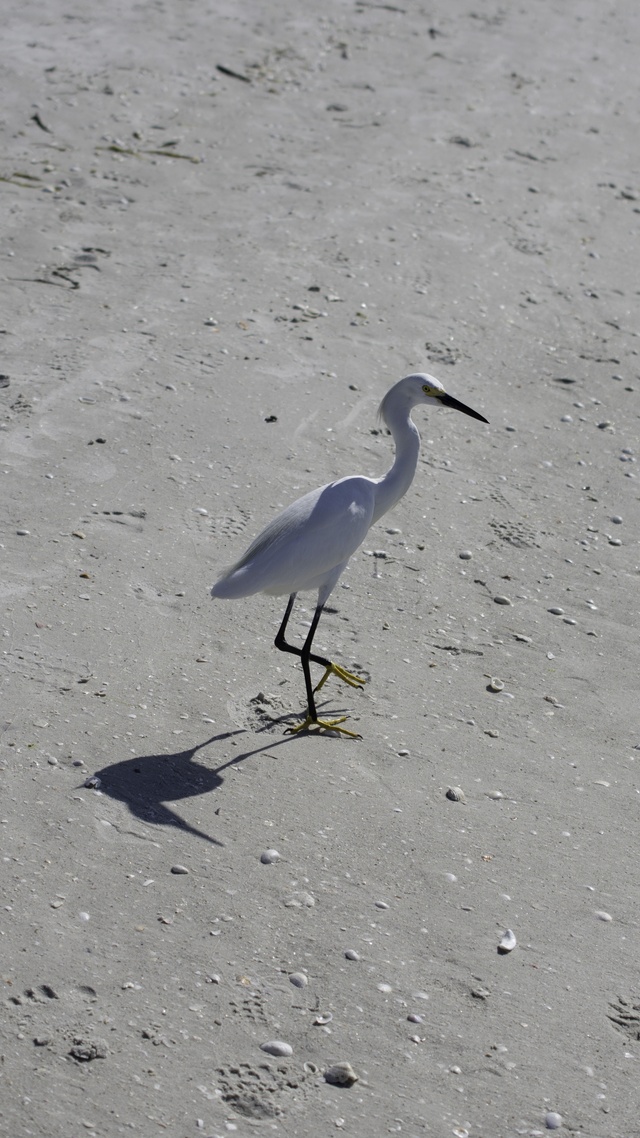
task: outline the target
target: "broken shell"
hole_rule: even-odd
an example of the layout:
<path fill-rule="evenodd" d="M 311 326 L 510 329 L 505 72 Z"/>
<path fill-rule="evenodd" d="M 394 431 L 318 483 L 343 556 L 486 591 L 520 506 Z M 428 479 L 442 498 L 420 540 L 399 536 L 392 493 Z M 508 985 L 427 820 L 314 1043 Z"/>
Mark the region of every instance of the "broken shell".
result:
<path fill-rule="evenodd" d="M 333 1019 L 333 1015 L 330 1011 L 325 1014 L 321 1014 L 316 1017 L 313 1022 L 314 1025 L 324 1025 L 330 1023 Z"/>
<path fill-rule="evenodd" d="M 359 1076 L 355 1072 L 349 1062 L 340 1062 L 326 1069 L 324 1073 L 324 1078 L 326 1082 L 332 1085 L 349 1087 L 359 1080 Z"/>
<path fill-rule="evenodd" d="M 515 948 L 517 943 L 515 935 L 511 929 L 507 929 L 500 939 L 497 950 L 499 954 L 506 954 L 510 952 Z"/>
<path fill-rule="evenodd" d="M 465 795 L 463 791 L 460 787 L 453 787 L 449 786 L 447 790 L 445 795 L 449 800 L 457 802 L 465 802 Z"/>
<path fill-rule="evenodd" d="M 494 677 L 491 677 L 486 689 L 492 692 L 501 692 L 504 688 L 504 682 L 498 678 Z"/>

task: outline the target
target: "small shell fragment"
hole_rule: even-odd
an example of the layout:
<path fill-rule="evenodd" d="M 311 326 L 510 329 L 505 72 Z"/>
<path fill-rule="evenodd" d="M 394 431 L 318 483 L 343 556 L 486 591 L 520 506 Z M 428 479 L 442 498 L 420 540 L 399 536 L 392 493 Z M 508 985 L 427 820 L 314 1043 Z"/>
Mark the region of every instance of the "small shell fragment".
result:
<path fill-rule="evenodd" d="M 499 954 L 506 954 L 510 952 L 515 948 L 517 943 L 515 935 L 511 929 L 506 929 L 499 941 L 497 950 Z"/>
<path fill-rule="evenodd" d="M 598 920 L 605 922 L 610 922 L 613 920 L 612 915 L 605 911 L 595 911 L 595 915 Z"/>
<path fill-rule="evenodd" d="M 333 1013 L 328 1012 L 326 1013 L 317 1015 L 313 1021 L 313 1024 L 321 1026 L 325 1025 L 329 1023 L 333 1020 Z"/>
<path fill-rule="evenodd" d="M 495 603 L 499 605 L 508 606 L 512 605 L 512 601 L 506 596 L 502 595 L 498 595 L 493 598 Z"/>
<path fill-rule="evenodd" d="M 293 1053 L 293 1049 L 291 1045 L 285 1042 L 278 1040 L 271 1040 L 260 1045 L 261 1050 L 273 1056 L 282 1057 L 290 1057 Z"/>
<path fill-rule="evenodd" d="M 281 855 L 276 849 L 269 849 L 260 854 L 260 860 L 262 864 L 273 864 L 281 858 Z"/>
<path fill-rule="evenodd" d="M 452 787 L 448 787 L 445 795 L 447 799 L 456 802 L 465 802 L 465 795 L 463 790 L 459 787 Z"/>
<path fill-rule="evenodd" d="M 339 1062 L 326 1069 L 324 1073 L 324 1078 L 327 1083 L 337 1086 L 350 1087 L 360 1079 L 349 1062 Z"/>
<path fill-rule="evenodd" d="M 360 961 L 360 956 L 356 950 L 352 949 L 347 949 L 344 954 L 347 960 L 356 961 Z"/>
<path fill-rule="evenodd" d="M 487 686 L 487 690 L 493 692 L 501 692 L 504 688 L 504 682 L 496 677 L 491 677 L 488 685 Z"/>
<path fill-rule="evenodd" d="M 180 864 L 176 864 L 171 867 L 171 873 L 175 875 L 185 875 L 190 873 L 188 868 Z"/>

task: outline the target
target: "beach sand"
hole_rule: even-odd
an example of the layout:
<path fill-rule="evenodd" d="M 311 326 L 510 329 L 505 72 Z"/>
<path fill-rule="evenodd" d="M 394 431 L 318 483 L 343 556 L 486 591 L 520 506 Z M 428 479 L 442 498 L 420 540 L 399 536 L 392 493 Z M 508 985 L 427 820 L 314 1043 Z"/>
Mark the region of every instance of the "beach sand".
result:
<path fill-rule="evenodd" d="M 640 378 L 638 308 L 640 13 L 633 2 L 411 3 L 184 0 L 175 4 L 25 0 L 3 19 L 0 467 L 2 473 L 1 968 L 3 983 L 0 1090 L 6 1135 L 22 1136 L 237 1135 L 505 1138 L 557 1130 L 590 1138 L 637 1138 L 640 1067 L 638 583 Z M 330 680 L 321 711 L 347 714 L 362 740 L 283 733 L 305 707 L 301 666 L 272 647 L 284 599 L 211 600 L 209 586 L 280 507 L 319 484 L 352 473 L 380 476 L 392 461 L 392 442 L 375 416 L 388 386 L 413 370 L 430 372 L 489 420 L 489 427 L 448 410 L 416 409 L 423 450 L 413 487 L 353 556 L 320 624 L 314 648 L 368 678 L 362 693 Z M 302 640 L 316 597 L 301 594 L 289 632 Z M 518 945 L 497 951 L 508 928 Z"/>

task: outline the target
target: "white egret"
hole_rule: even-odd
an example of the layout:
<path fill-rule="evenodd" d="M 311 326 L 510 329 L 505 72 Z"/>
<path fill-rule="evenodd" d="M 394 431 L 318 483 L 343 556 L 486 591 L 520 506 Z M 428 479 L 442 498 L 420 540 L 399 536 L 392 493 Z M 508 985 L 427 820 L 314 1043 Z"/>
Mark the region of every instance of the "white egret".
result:
<path fill-rule="evenodd" d="M 453 408 L 483 422 L 488 422 L 483 416 L 448 394 L 437 379 L 427 374 L 419 373 L 406 376 L 387 391 L 378 412 L 391 432 L 395 445 L 395 459 L 387 474 L 376 479 L 358 475 L 343 478 L 311 491 L 288 506 L 267 524 L 238 561 L 222 573 L 210 592 L 214 598 L 235 599 L 261 592 L 273 596 L 288 595 L 289 599 L 275 642 L 276 648 L 299 656 L 303 670 L 307 697 L 307 716 L 291 732 L 313 728 L 335 731 L 354 737 L 360 736 L 338 725 L 348 718 L 318 719 L 314 695 L 332 674 L 353 687 L 362 688 L 364 680 L 326 658 L 311 652 L 312 643 L 323 608 L 352 555 L 363 542 L 371 526 L 406 493 L 414 477 L 419 456 L 420 436 L 411 416 L 412 409 L 419 404 Z M 303 648 L 292 646 L 285 640 L 285 631 L 298 591 L 318 590 L 317 604 Z M 310 661 L 325 667 L 325 673 L 314 690 L 310 672 Z"/>

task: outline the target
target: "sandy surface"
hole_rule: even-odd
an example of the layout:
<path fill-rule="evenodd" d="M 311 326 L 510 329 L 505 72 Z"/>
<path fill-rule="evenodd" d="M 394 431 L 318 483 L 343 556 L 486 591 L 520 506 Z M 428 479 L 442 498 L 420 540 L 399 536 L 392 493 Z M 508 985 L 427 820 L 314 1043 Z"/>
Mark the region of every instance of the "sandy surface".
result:
<path fill-rule="evenodd" d="M 2 1133 L 18 1136 L 198 1135 L 510 1136 L 560 1132 L 599 1138 L 640 1136 L 638 572 L 640 368 L 637 326 L 640 189 L 638 126 L 640 13 L 635 1 L 369 3 L 239 0 L 125 3 L 24 0 L 3 23 L 1 315 L 2 638 Z M 371 678 L 363 694 L 329 683 L 324 710 L 349 712 L 362 741 L 283 734 L 304 696 L 300 667 L 271 646 L 284 605 L 267 597 L 213 603 L 207 587 L 281 504 L 336 475 L 386 470 L 392 441 L 377 428 L 376 407 L 388 385 L 414 369 L 430 371 L 491 421 L 489 427 L 448 411 L 417 411 L 424 451 L 413 487 L 354 557 L 319 628 L 316 647 Z M 326 1082 L 326 1069 L 346 1061 L 360 1078 L 348 1088 Z M 315 598 L 306 594 L 290 630 L 301 637 Z M 291 1056 L 271 1057 L 259 1045 L 276 1039 L 291 1045 Z M 519 943 L 502 956 L 496 946 L 508 927 Z"/>

